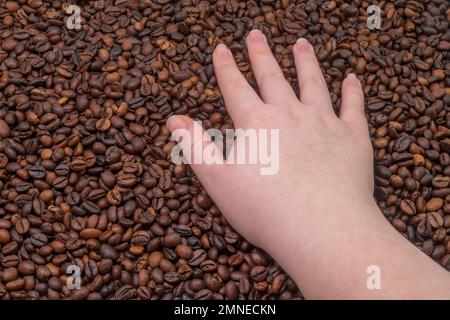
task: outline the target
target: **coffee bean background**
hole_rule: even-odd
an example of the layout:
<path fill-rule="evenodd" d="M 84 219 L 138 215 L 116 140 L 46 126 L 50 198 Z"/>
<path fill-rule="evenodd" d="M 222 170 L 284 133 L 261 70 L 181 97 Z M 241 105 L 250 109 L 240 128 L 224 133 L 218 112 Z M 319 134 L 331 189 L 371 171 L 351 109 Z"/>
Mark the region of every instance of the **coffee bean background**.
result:
<path fill-rule="evenodd" d="M 295 299 L 303 298 L 295 284 L 267 254 L 251 245 L 230 227 L 188 166 L 171 164 L 169 154 L 174 145 L 165 123 L 171 114 L 185 114 L 203 122 L 204 127 L 224 130 L 233 126 L 223 102 L 213 70 L 211 54 L 217 43 L 225 43 L 232 51 L 241 71 L 256 89 L 245 46 L 245 36 L 252 29 L 262 29 L 291 85 L 298 91 L 291 50 L 298 37 L 305 37 L 313 44 L 326 78 L 337 113 L 339 108 L 341 83 L 347 73 L 355 72 L 363 82 L 370 133 L 375 152 L 376 184 L 375 196 L 383 213 L 396 229 L 445 268 L 450 269 L 450 62 L 449 0 L 382 1 L 382 30 L 368 30 L 366 8 L 377 1 L 308 1 L 270 0 L 252 1 L 146 0 L 86 1 L 0 0 L 0 299 Z M 81 30 L 68 30 L 66 9 L 72 3 L 81 7 Z M 71 291 L 66 284 L 68 267 L 74 264 L 80 267 L 82 278 L 81 289 Z"/>

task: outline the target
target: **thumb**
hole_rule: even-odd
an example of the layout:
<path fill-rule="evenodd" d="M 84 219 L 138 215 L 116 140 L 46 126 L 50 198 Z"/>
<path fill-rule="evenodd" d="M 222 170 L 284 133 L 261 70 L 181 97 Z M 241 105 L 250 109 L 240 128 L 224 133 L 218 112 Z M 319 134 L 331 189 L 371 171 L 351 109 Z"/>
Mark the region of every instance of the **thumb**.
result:
<path fill-rule="evenodd" d="M 212 141 L 211 136 L 215 136 L 215 141 L 222 141 L 222 135 L 220 131 L 216 129 L 211 129 L 206 132 L 202 127 L 201 123 L 197 122 L 186 116 L 179 115 L 168 118 L 167 125 L 172 134 L 172 140 L 178 142 L 178 147 L 173 149 L 171 156 L 173 162 L 181 162 L 180 151 L 180 147 L 183 154 L 183 163 L 190 164 L 195 173 L 207 189 L 209 185 L 213 185 L 213 181 L 217 179 L 220 174 L 224 171 L 224 165 L 223 151 Z"/>

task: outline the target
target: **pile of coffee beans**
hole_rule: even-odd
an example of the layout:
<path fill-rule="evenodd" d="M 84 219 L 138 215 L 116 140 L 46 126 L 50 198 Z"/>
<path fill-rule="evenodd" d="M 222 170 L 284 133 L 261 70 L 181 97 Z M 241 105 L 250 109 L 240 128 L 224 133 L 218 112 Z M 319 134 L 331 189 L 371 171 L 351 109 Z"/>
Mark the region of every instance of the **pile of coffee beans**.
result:
<path fill-rule="evenodd" d="M 397 230 L 445 267 L 450 269 L 450 126 L 449 0 L 380 1 L 381 30 L 370 30 L 367 25 L 369 1 L 277 0 L 246 1 L 228 0 L 108 0 L 88 1 L 38 0 L 0 0 L 0 299 L 298 299 L 303 297 L 295 284 L 267 254 L 251 245 L 230 227 L 188 166 L 170 163 L 170 152 L 175 145 L 165 124 L 171 114 L 185 114 L 202 121 L 205 128 L 232 129 L 213 70 L 211 54 L 218 43 L 225 43 L 232 51 L 240 69 L 256 89 L 245 46 L 245 35 L 254 28 L 264 32 L 287 78 L 298 93 L 298 88 L 291 50 L 299 36 L 306 38 L 314 45 L 338 112 L 342 80 L 348 72 L 356 72 L 362 81 L 367 99 L 366 108 L 375 151 L 376 183 L 375 195 L 384 214 Z M 76 4 L 81 12 L 80 30 L 68 28 L 68 22 L 73 20 L 66 8 Z"/>

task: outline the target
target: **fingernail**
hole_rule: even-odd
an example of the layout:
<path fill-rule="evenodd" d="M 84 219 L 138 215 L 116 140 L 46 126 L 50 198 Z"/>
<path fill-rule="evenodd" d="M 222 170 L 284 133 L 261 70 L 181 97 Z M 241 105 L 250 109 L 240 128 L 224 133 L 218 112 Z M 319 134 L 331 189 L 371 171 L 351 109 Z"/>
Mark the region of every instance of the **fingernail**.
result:
<path fill-rule="evenodd" d="M 358 86 L 360 85 L 360 81 L 358 79 L 355 74 L 351 73 L 347 75 L 347 83 L 352 86 Z"/>
<path fill-rule="evenodd" d="M 223 44 L 218 44 L 215 50 L 217 57 L 224 59 L 229 57 L 229 51 L 227 47 Z"/>
<path fill-rule="evenodd" d="M 299 38 L 296 43 L 296 47 L 297 51 L 302 52 L 310 52 L 312 47 L 311 46 L 308 41 L 304 38 Z"/>
<path fill-rule="evenodd" d="M 252 43 L 256 44 L 259 43 L 266 43 L 266 39 L 264 35 L 260 30 L 256 29 L 253 30 L 249 32 L 251 33 L 248 34 L 248 38 L 251 44 Z"/>
<path fill-rule="evenodd" d="M 178 129 L 187 129 L 187 124 L 183 121 L 181 117 L 175 116 L 171 116 L 167 121 L 167 126 L 171 132 L 172 132 Z"/>

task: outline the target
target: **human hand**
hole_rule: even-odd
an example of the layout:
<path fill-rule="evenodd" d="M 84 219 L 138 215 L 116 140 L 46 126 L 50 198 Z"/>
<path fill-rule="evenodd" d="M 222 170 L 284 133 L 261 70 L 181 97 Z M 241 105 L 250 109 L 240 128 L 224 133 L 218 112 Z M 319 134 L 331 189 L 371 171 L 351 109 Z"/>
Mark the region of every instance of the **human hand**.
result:
<path fill-rule="evenodd" d="M 273 175 L 261 175 L 261 165 L 243 165 L 228 161 L 223 165 L 191 164 L 192 168 L 228 221 L 247 239 L 273 256 L 301 287 L 303 294 L 308 298 L 443 299 L 449 299 L 450 284 L 447 272 L 408 242 L 387 223 L 373 199 L 373 175 L 372 152 L 364 110 L 364 98 L 360 82 L 353 74 L 348 74 L 342 85 L 342 100 L 339 118 L 333 111 L 330 96 L 312 46 L 304 40 L 299 40 L 293 48 L 300 89 L 300 100 L 296 97 L 272 54 L 262 33 L 254 30 L 247 38 L 248 52 L 260 93 L 260 98 L 238 70 L 231 53 L 225 46 L 219 45 L 213 54 L 213 61 L 218 82 L 226 105 L 236 127 L 244 129 L 279 129 L 279 172 Z M 168 127 L 173 132 L 182 129 L 194 137 L 191 143 L 183 139 L 180 143 L 184 156 L 191 158 L 198 144 L 215 147 L 209 138 L 195 139 L 194 131 L 202 128 L 200 124 L 185 116 L 173 116 L 168 121 Z M 383 286 L 373 291 L 368 284 L 367 272 L 374 266 L 382 272 Z M 220 151 L 215 151 L 216 162 L 223 161 Z"/>
<path fill-rule="evenodd" d="M 372 152 L 364 110 L 364 100 L 361 86 L 357 78 L 351 73 L 343 83 L 341 112 L 338 118 L 333 111 L 328 89 L 312 47 L 306 40 L 299 40 L 293 48 L 300 88 L 300 100 L 296 95 L 285 78 L 268 45 L 262 32 L 254 30 L 247 38 L 248 51 L 261 96 L 254 91 L 240 72 L 229 50 L 223 45 L 219 45 L 214 52 L 213 59 L 217 79 L 226 105 L 236 127 L 244 129 L 280 129 L 279 152 L 279 171 L 276 175 L 265 176 L 260 174 L 260 165 L 242 165 L 229 163 L 225 165 L 191 165 L 212 198 L 232 225 L 251 242 L 269 251 L 275 250 L 279 244 L 278 239 L 293 236 L 286 228 L 304 220 L 312 213 L 323 214 L 323 220 L 337 210 L 358 206 L 363 207 L 372 202 L 373 183 Z M 170 130 L 187 129 L 193 136 L 195 126 L 201 126 L 186 116 L 173 116 L 168 123 Z M 185 154 L 193 152 L 194 145 L 186 143 L 180 145 Z M 208 144 L 213 142 L 203 141 Z"/>

